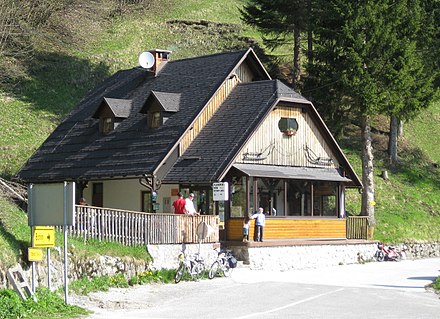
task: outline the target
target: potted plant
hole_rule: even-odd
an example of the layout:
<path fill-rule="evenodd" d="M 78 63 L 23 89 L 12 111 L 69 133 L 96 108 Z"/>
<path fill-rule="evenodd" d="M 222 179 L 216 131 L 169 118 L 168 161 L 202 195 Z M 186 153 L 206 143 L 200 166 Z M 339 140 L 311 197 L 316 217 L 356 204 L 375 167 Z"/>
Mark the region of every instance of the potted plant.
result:
<path fill-rule="evenodd" d="M 297 130 L 291 127 L 289 128 L 287 128 L 284 132 L 284 134 L 288 136 L 292 136 L 296 134 Z"/>

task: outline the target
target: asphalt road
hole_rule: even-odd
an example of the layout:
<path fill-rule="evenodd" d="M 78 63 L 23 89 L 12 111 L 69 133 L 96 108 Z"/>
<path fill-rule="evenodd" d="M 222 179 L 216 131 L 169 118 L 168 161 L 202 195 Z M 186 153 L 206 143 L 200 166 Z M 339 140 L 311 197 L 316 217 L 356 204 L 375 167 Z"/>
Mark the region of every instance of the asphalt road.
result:
<path fill-rule="evenodd" d="M 96 312 L 88 319 L 138 318 L 327 318 L 440 318 L 440 297 L 424 287 L 433 282 L 440 273 L 440 258 L 413 261 L 409 260 L 398 262 L 369 263 L 361 265 L 350 265 L 316 269 L 283 272 L 255 271 L 244 268 L 236 268 L 230 278 L 218 278 L 211 280 L 202 280 L 198 282 L 182 282 L 178 284 L 160 284 L 140 286 L 127 289 L 114 289 L 106 293 L 93 293 L 86 298 L 78 299 L 72 297 L 72 302 Z"/>

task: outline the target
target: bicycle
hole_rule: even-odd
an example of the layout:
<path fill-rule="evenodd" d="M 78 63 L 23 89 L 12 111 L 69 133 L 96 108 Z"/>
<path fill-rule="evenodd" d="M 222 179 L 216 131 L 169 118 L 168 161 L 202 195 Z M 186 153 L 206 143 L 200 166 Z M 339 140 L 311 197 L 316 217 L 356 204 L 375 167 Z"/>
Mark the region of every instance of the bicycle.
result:
<path fill-rule="evenodd" d="M 226 277 L 230 276 L 230 275 L 232 271 L 234 267 L 235 268 L 237 264 L 237 261 L 230 250 L 220 250 L 218 253 L 217 258 L 212 264 L 208 273 L 208 277 L 209 279 L 213 279 L 214 277 L 222 274 Z"/>
<path fill-rule="evenodd" d="M 401 261 L 404 256 L 405 251 L 391 246 L 386 247 L 383 243 L 378 243 L 377 245 L 378 249 L 375 254 L 375 257 L 378 262 L 387 261 Z"/>
<path fill-rule="evenodd" d="M 204 260 L 201 258 L 199 253 L 192 255 L 188 255 L 183 252 L 180 253 L 178 258 L 179 260 L 179 265 L 176 272 L 174 277 L 175 283 L 179 283 L 183 277 L 186 271 L 190 275 L 192 280 L 198 280 L 201 275 L 205 269 Z"/>

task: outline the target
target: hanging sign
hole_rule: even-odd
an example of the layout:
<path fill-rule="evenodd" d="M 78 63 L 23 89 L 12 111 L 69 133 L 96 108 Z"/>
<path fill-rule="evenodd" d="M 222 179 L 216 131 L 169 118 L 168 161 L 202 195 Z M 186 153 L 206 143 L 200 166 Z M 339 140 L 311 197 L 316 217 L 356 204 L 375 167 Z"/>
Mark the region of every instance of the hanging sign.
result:
<path fill-rule="evenodd" d="M 229 200 L 229 194 L 228 183 L 226 182 L 219 182 L 217 183 L 213 183 L 213 197 L 214 201 L 225 201 Z"/>

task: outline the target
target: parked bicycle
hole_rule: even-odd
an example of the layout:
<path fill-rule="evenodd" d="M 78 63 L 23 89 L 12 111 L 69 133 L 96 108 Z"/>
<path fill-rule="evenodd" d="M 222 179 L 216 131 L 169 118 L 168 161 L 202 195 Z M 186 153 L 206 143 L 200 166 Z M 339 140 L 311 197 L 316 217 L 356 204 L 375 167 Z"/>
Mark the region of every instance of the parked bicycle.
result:
<path fill-rule="evenodd" d="M 237 266 L 237 261 L 230 250 L 220 250 L 218 253 L 217 258 L 212 264 L 208 273 L 208 279 L 212 279 L 216 276 L 223 275 L 227 277 L 231 274 L 232 270 Z"/>
<path fill-rule="evenodd" d="M 377 248 L 378 246 L 378 249 L 375 254 L 375 258 L 378 262 L 387 261 L 399 261 L 406 256 L 404 254 L 404 250 L 401 250 L 395 247 L 390 246 L 386 247 L 383 243 L 378 243 Z"/>
<path fill-rule="evenodd" d="M 201 258 L 199 253 L 192 255 L 188 255 L 183 252 L 179 253 L 179 265 L 176 272 L 174 277 L 175 283 L 179 283 L 183 277 L 186 271 L 190 275 L 192 280 L 198 280 L 201 275 L 205 269 L 204 260 Z"/>

